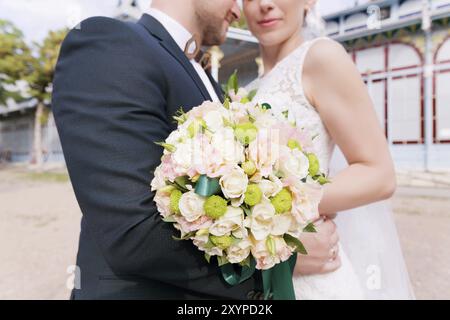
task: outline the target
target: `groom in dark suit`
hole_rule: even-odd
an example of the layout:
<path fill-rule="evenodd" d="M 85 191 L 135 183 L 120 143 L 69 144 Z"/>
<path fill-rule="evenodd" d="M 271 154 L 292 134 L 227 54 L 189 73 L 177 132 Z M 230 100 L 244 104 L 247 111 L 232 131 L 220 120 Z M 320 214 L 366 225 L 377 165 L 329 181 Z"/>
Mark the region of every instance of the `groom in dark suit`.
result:
<path fill-rule="evenodd" d="M 207 264 L 202 253 L 187 241 L 174 241 L 171 236 L 176 233 L 172 226 L 162 221 L 157 211 L 150 188 L 151 173 L 161 161 L 162 149 L 153 142 L 162 141 L 177 127 L 171 118 L 181 106 L 185 111 L 207 100 L 222 100 L 220 87 L 193 57 L 197 46 L 219 44 L 224 41 L 229 24 L 239 18 L 240 10 L 235 0 L 154 0 L 152 7 L 137 23 L 127 23 L 104 17 L 91 18 L 82 22 L 79 28 L 72 30 L 63 43 L 55 74 L 52 106 L 73 188 L 83 214 L 77 259 L 80 287 L 73 290 L 71 299 L 256 299 L 261 297 L 262 286 L 259 272 L 240 285 L 230 286 L 223 279 L 216 264 Z"/>

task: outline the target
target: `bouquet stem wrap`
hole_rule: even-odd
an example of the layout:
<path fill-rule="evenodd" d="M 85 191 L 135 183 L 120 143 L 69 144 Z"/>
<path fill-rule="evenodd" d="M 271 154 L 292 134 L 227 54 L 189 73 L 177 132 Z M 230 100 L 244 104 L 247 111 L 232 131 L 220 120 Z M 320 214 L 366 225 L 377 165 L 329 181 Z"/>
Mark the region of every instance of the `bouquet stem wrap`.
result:
<path fill-rule="evenodd" d="M 262 270 L 264 297 L 265 300 L 272 298 L 275 300 L 295 300 L 295 292 L 293 287 L 292 276 L 296 261 L 297 255 L 295 252 L 287 261 L 278 264 L 267 270 Z M 226 264 L 221 267 L 222 275 L 226 282 L 233 286 L 242 283 L 251 277 L 255 270 L 255 262 L 252 258 L 250 267 L 243 266 L 240 275 L 236 272 L 232 264 Z"/>

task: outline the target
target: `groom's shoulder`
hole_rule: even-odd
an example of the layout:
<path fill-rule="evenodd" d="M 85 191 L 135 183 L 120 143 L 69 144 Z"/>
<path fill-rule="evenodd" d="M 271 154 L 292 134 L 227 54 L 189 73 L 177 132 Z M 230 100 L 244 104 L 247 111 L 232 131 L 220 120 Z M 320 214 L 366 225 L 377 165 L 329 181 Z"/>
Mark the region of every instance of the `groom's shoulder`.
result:
<path fill-rule="evenodd" d="M 148 44 L 152 45 L 157 44 L 156 40 L 152 41 L 152 37 L 144 37 L 142 30 L 139 30 L 137 23 L 127 22 L 108 17 L 100 16 L 94 16 L 86 19 L 82 21 L 74 28 L 69 32 L 65 40 L 66 41 L 70 41 L 71 39 L 78 40 L 92 40 L 96 42 L 108 42 L 108 45 L 122 45 L 126 43 L 127 45 L 134 44 L 143 44 L 143 39 L 148 46 Z M 112 39 L 116 39 L 118 41 L 112 41 Z"/>
<path fill-rule="evenodd" d="M 68 33 L 62 45 L 61 53 L 71 52 L 80 50 L 84 52 L 88 51 L 92 53 L 97 52 L 102 55 L 113 54 L 128 53 L 133 56 L 141 54 L 145 50 L 157 48 L 157 42 L 151 37 L 145 37 L 139 29 L 136 23 L 125 22 L 117 19 L 100 16 L 94 16 L 86 19 L 82 21 Z"/>
<path fill-rule="evenodd" d="M 129 35 L 135 33 L 128 23 L 117 19 L 101 16 L 95 16 L 86 19 L 82 21 L 74 28 L 69 32 L 68 37 L 75 35 L 79 36 L 104 35 L 113 35 L 117 36 L 124 35 Z M 101 40 L 102 38 L 97 39 Z"/>

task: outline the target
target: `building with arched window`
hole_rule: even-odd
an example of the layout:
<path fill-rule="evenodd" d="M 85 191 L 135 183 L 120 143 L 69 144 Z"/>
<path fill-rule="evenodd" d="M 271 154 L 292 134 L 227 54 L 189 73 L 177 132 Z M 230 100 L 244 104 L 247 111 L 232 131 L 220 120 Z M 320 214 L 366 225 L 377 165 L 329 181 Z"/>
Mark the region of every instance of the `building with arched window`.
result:
<path fill-rule="evenodd" d="M 358 1 L 353 7 L 324 16 L 327 35 L 343 44 L 359 70 L 371 96 L 381 125 L 386 135 L 397 169 L 402 170 L 450 170 L 450 0 L 377 0 L 373 1 Z M 210 48 L 213 75 L 220 83 L 224 83 L 235 69 L 239 70 L 239 79 L 243 86 L 263 72 L 257 41 L 245 28 L 245 21 L 240 28 L 230 28 L 226 42 L 219 47 Z M 33 107 L 30 103 L 16 108 L 0 109 L 0 151 L 6 150 L 14 162 L 27 160 L 31 144 L 31 134 L 32 120 L 27 118 Z M 142 13 L 134 0 L 119 0 L 116 16 L 124 20 L 136 20 Z M 63 159 L 59 144 L 52 129 L 44 129 L 49 131 L 50 137 L 46 139 L 49 158 L 58 161 Z"/>

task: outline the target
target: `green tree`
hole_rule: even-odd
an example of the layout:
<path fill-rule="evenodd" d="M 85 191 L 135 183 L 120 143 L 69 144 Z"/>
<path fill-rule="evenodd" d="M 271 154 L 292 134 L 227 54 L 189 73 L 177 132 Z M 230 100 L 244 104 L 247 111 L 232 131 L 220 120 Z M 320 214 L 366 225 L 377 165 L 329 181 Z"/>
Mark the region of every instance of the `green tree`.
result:
<path fill-rule="evenodd" d="M 24 78 L 24 76 L 30 72 L 32 60 L 31 51 L 24 39 L 23 33 L 10 22 L 5 20 L 0 20 L 0 105 L 5 105 L 7 100 L 10 98 L 20 102 L 23 98 L 19 92 L 13 89 L 17 81 Z"/>
<path fill-rule="evenodd" d="M 58 31 L 50 31 L 41 44 L 34 43 L 35 54 L 32 60 L 30 72 L 23 78 L 27 81 L 29 89 L 28 92 L 30 96 L 37 100 L 37 104 L 35 116 L 32 161 L 39 170 L 42 166 L 43 161 L 42 138 L 42 126 L 48 121 L 49 109 L 45 105 L 49 105 L 51 97 L 53 76 L 61 45 L 68 31 L 66 28 Z"/>

